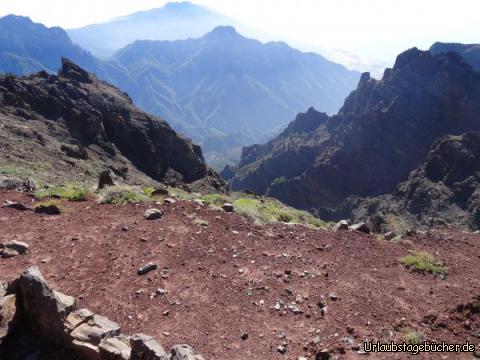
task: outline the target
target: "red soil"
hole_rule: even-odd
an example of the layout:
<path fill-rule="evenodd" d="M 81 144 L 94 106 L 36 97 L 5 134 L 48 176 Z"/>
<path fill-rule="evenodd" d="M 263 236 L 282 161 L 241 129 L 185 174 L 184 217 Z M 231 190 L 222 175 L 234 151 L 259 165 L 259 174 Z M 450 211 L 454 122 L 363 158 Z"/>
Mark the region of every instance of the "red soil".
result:
<path fill-rule="evenodd" d="M 297 359 L 301 355 L 313 360 L 315 350 L 328 349 L 341 359 L 366 359 L 340 340 L 346 336 L 362 347 L 364 340 L 401 341 L 406 331 L 413 329 L 423 333 L 428 341 L 463 343 L 468 340 L 479 348 L 480 320 L 466 311 L 451 313 L 458 305 L 470 302 L 480 293 L 480 236 L 452 229 L 407 238 L 407 242 L 395 243 L 379 240 L 374 236 L 349 231 L 335 232 L 281 224 L 260 226 L 241 216 L 217 211 L 189 202 L 180 201 L 172 205 L 161 206 L 166 213 L 161 220 L 145 221 L 142 214 L 151 204 L 118 206 L 102 205 L 90 202 L 63 202 L 64 213 L 56 217 L 0 208 L 0 242 L 19 240 L 31 244 L 28 255 L 0 260 L 0 280 L 12 280 L 29 266 L 39 266 L 49 284 L 55 289 L 78 298 L 79 304 L 118 322 L 126 333 L 140 332 L 155 336 L 166 348 L 179 343 L 190 343 L 208 360 L 231 359 Z M 445 279 L 410 272 L 397 261 L 411 250 L 426 250 L 445 262 L 449 273 Z M 297 294 L 304 299 L 297 306 L 304 314 L 274 309 L 277 300 L 294 303 Z M 424 354 L 414 357 L 420 359 L 472 359 L 471 354 Z M 10 192 L 0 192 L 0 201 L 8 200 L 32 202 L 26 195 Z M 408 359 L 410 354 L 370 354 L 369 359 Z M 143 276 L 137 275 L 137 269 L 149 262 L 158 263 L 158 269 Z M 434 326 L 424 322 L 425 315 L 436 315 Z M 210 223 L 205 227 L 194 223 L 193 215 Z M 150 297 L 158 288 L 166 289 L 166 295 Z M 287 354 L 277 353 L 277 347 L 285 341 Z M 318 305 L 319 301 L 328 307 L 324 315 Z M 330 299 L 330 292 L 339 296 L 336 301 Z M 320 342 L 314 346 L 311 341 L 318 336 Z M 241 334 L 249 334 L 243 341 Z"/>

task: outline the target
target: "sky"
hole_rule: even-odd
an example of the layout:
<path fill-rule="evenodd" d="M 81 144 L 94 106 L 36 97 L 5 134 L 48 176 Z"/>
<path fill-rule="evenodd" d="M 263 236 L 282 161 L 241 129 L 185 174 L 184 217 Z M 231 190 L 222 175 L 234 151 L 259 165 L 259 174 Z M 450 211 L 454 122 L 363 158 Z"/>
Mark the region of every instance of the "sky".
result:
<path fill-rule="evenodd" d="M 313 50 L 317 49 L 333 56 L 338 49 L 338 56 L 353 55 L 357 58 L 374 59 L 390 65 L 398 53 L 414 46 L 427 50 L 434 41 L 473 43 L 480 43 L 480 0 L 303 0 L 192 0 L 192 2 L 203 5 L 236 19 L 249 26 L 271 35 L 276 40 L 286 40 Z M 43 23 L 48 26 L 60 26 L 64 28 L 74 28 L 143 10 L 160 7 L 168 1 L 158 0 L 7 0 L 0 0 L 0 16 L 12 13 L 31 17 L 34 21 Z"/>

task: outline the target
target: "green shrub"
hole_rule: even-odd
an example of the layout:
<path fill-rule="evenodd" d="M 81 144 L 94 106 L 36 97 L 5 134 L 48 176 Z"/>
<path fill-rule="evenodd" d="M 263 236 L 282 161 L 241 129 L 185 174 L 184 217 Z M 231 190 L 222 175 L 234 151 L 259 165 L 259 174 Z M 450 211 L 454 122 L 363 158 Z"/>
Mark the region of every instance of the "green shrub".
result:
<path fill-rule="evenodd" d="M 50 187 L 46 189 L 35 192 L 35 197 L 40 198 L 56 197 L 64 199 L 71 201 L 86 201 L 91 194 L 90 188 L 84 186 L 71 184 Z"/>
<path fill-rule="evenodd" d="M 400 262 L 411 270 L 416 272 L 425 273 L 430 273 L 436 275 L 447 275 L 447 269 L 441 261 L 435 259 L 435 257 L 429 253 L 424 251 L 415 251 L 411 254 L 406 256 L 400 259 Z"/>
<path fill-rule="evenodd" d="M 206 194 L 208 195 L 204 195 L 200 198 L 208 205 L 213 205 L 220 206 L 224 204 L 224 203 L 231 202 L 230 198 L 222 194 Z"/>
<path fill-rule="evenodd" d="M 405 333 L 403 338 L 404 342 L 409 343 L 407 344 L 415 345 L 419 344 L 424 341 L 424 335 L 421 333 L 417 331 L 409 331 Z"/>
<path fill-rule="evenodd" d="M 150 200 L 148 196 L 140 189 L 134 187 L 122 186 L 116 186 L 114 187 L 110 187 L 103 191 L 99 199 L 99 204 L 111 204 L 116 205 L 129 204 L 133 204 L 145 202 Z"/>

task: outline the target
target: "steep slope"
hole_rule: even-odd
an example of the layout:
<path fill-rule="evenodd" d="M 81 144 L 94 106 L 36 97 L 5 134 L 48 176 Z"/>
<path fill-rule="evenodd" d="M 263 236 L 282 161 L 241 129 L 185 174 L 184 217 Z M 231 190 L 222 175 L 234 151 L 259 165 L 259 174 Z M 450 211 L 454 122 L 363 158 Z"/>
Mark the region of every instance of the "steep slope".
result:
<path fill-rule="evenodd" d="M 283 43 L 264 43 L 241 36 L 233 27 L 218 27 L 201 38 L 170 42 L 138 41 L 117 53 L 114 60 L 128 70 L 136 82 L 135 87 L 127 90 L 141 108 L 169 119 L 174 126 L 178 126 L 196 141 L 201 143 L 213 136 L 224 141 L 224 148 L 231 148 L 233 143 L 229 139 L 229 135 L 237 133 L 249 134 L 243 138 L 236 136 L 245 145 L 265 140 L 284 125 L 299 111 L 312 105 L 329 113 L 337 111 L 345 97 L 356 85 L 359 75 L 316 54 L 300 52 Z"/>
<path fill-rule="evenodd" d="M 81 181 L 97 175 L 100 170 L 109 167 L 131 182 L 161 181 L 179 183 L 190 183 L 215 176 L 204 163 L 200 148 L 175 133 L 165 121 L 142 112 L 133 106 L 130 97 L 97 78 L 64 58 L 58 76 L 44 72 L 20 78 L 10 75 L 0 77 L 0 118 L 2 131 L 0 135 L 1 153 L 0 162 L 34 170 L 39 169 L 45 179 L 55 182 L 59 179 Z"/>
<path fill-rule="evenodd" d="M 354 199 L 353 204 L 353 219 L 368 219 L 374 228 L 380 231 L 388 229 L 404 230 L 418 224 L 425 226 L 434 226 L 437 219 L 458 225 L 480 229 L 480 132 L 470 132 L 459 136 L 447 136 L 437 141 L 432 147 L 424 163 L 412 172 L 406 181 L 400 183 L 392 193 L 371 199 Z"/>
<path fill-rule="evenodd" d="M 308 165 L 299 170 L 295 176 L 276 181 L 279 171 L 269 173 L 257 171 L 264 163 L 251 166 L 248 149 L 243 152 L 242 165 L 232 183 L 233 189 L 246 188 L 261 193 L 267 193 L 295 206 L 313 210 L 328 218 L 331 214 L 330 209 L 335 208 L 351 195 L 362 196 L 375 196 L 392 191 L 398 183 L 406 179 L 409 173 L 424 161 L 433 142 L 440 137 L 450 134 L 461 134 L 468 131 L 480 129 L 480 75 L 456 53 L 434 55 L 414 48 L 399 55 L 393 68 L 386 70 L 382 80 L 371 79 L 368 74 L 363 74 L 357 89 L 346 100 L 338 115 L 329 118 L 326 124 L 328 139 L 318 140 L 314 158 L 306 161 Z M 306 136 L 305 143 L 317 137 L 317 131 L 312 131 Z M 298 143 L 294 148 L 299 149 L 304 144 Z M 281 142 L 286 143 L 292 137 L 288 137 Z M 288 166 L 284 163 L 276 166 Z"/>
<path fill-rule="evenodd" d="M 116 51 L 137 40 L 175 40 L 201 36 L 217 26 L 224 25 L 238 25 L 234 20 L 205 7 L 187 2 L 171 2 L 160 8 L 139 12 L 123 17 L 113 19 L 104 23 L 94 24 L 80 28 L 67 30 L 73 41 L 99 57 L 107 57 L 113 55 Z"/>
<path fill-rule="evenodd" d="M 451 51 L 455 52 L 459 54 L 473 67 L 477 70 L 480 70 L 480 44 L 472 44 L 450 43 L 445 43 L 437 42 L 432 45 L 429 51 L 435 55 L 441 53 L 445 53 Z"/>

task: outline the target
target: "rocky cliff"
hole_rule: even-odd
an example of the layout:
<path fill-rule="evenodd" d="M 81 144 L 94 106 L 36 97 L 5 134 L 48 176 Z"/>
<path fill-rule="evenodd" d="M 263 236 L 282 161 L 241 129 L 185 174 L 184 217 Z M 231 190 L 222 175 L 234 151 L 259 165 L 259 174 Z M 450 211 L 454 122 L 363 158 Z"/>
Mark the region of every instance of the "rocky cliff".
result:
<path fill-rule="evenodd" d="M 245 150 L 240 168 L 232 182 L 234 189 L 248 188 L 257 192 L 270 194 L 292 205 L 318 212 L 327 218 L 331 214 L 330 209 L 337 207 L 350 196 L 370 197 L 391 192 L 399 182 L 406 180 L 410 172 L 424 162 L 432 144 L 439 138 L 449 134 L 453 135 L 480 129 L 480 75 L 456 53 L 443 53 L 436 55 L 413 48 L 399 55 L 392 69 L 386 69 L 382 80 L 371 79 L 368 73 L 362 75 L 357 91 L 352 92 L 337 115 L 328 118 L 314 130 L 309 129 L 300 142 L 295 134 L 273 140 L 281 150 L 276 153 L 263 146 L 266 152 L 261 158 L 252 154 L 252 148 Z M 306 145 L 315 152 L 297 159 L 283 160 L 273 166 L 272 160 L 290 152 L 292 148 L 297 152 Z M 281 167 L 288 167 L 293 163 L 298 167 L 293 174 L 282 173 Z M 265 170 L 270 164 L 274 169 Z M 278 179 L 279 174 L 285 178 Z"/>
<path fill-rule="evenodd" d="M 434 55 L 442 53 L 451 52 L 455 52 L 462 56 L 468 63 L 472 65 L 476 70 L 480 70 L 480 44 L 472 44 L 450 43 L 445 43 L 437 42 L 432 45 L 429 51 Z"/>
<path fill-rule="evenodd" d="M 458 136 L 447 136 L 435 142 L 423 164 L 411 172 L 407 180 L 399 184 L 391 194 L 384 195 L 371 199 L 353 199 L 350 205 L 353 211 L 353 219 L 367 219 L 374 229 L 378 231 L 393 229 L 400 231 L 413 227 L 419 223 L 425 228 L 436 226 L 440 222 L 467 226 L 476 229 L 480 229 L 480 132 L 471 132 Z"/>
<path fill-rule="evenodd" d="M 18 166 L 29 169 L 53 182 L 59 178 L 80 181 L 95 175 L 103 168 L 108 167 L 127 180 L 134 183 L 152 181 L 179 183 L 189 183 L 206 180 L 218 187 L 223 185 L 205 164 L 200 147 L 180 136 L 162 119 L 146 114 L 133 106 L 130 97 L 116 88 L 98 79 L 70 61 L 63 58 L 58 75 L 53 75 L 43 72 L 19 78 L 11 75 L 0 76 L 0 122 L 2 130 L 0 137 L 2 152 L 0 159 L 3 166 Z"/>

